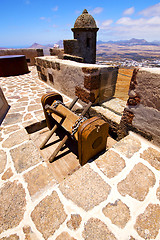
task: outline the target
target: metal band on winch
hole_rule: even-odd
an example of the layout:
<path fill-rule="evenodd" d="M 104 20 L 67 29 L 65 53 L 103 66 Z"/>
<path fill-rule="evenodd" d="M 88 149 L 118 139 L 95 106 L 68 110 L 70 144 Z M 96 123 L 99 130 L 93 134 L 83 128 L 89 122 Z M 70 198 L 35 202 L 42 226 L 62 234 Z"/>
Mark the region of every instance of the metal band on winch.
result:
<path fill-rule="evenodd" d="M 83 122 L 87 120 L 87 118 L 82 116 L 78 119 L 77 119 L 72 127 L 72 131 L 71 136 L 73 139 L 76 132 L 77 132 L 79 127 Z"/>
<path fill-rule="evenodd" d="M 64 103 L 62 101 L 58 100 L 56 100 L 52 105 L 52 107 L 56 108 L 59 104 L 60 104 L 66 107 Z"/>

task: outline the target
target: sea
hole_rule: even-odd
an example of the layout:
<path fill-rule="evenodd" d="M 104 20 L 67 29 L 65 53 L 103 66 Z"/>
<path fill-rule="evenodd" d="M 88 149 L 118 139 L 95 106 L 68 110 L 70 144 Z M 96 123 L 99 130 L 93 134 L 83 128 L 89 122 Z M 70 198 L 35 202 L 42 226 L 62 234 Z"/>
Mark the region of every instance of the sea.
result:
<path fill-rule="evenodd" d="M 25 48 L 29 48 L 29 46 L 27 45 L 24 45 L 20 46 L 0 46 L 0 49 L 4 48 L 5 49 L 12 49 L 10 48 L 16 49 Z"/>

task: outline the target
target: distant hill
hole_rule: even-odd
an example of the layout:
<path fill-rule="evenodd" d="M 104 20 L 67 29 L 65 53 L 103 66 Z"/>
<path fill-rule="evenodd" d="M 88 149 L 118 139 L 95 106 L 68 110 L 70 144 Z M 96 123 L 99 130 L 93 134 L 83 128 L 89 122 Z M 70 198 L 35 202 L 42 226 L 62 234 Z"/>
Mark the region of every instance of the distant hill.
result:
<path fill-rule="evenodd" d="M 60 40 L 59 41 L 53 44 L 51 44 L 43 45 L 38 43 L 34 43 L 29 47 L 27 48 L 39 48 L 46 49 L 53 48 L 54 44 L 60 45 L 58 46 L 61 48 L 63 48 L 63 42 L 64 41 Z"/>
<path fill-rule="evenodd" d="M 150 42 L 145 41 L 147 40 L 141 39 L 137 39 L 133 38 L 133 39 L 121 41 L 111 41 L 104 43 L 101 42 L 97 44 L 97 60 L 102 62 L 107 60 L 111 61 L 116 60 L 114 61 L 119 61 L 122 59 L 128 59 L 137 61 L 148 60 L 159 60 L 160 58 L 160 44 L 158 41 Z"/>
<path fill-rule="evenodd" d="M 110 41 L 106 42 L 100 41 L 97 42 L 98 45 L 103 44 L 114 44 L 124 46 L 128 46 L 143 45 L 147 45 L 160 46 L 160 41 L 157 41 L 149 42 L 144 39 L 139 39 L 133 38 L 129 40 Z"/>
<path fill-rule="evenodd" d="M 29 47 L 27 48 L 44 48 L 45 46 L 38 43 L 34 43 Z"/>

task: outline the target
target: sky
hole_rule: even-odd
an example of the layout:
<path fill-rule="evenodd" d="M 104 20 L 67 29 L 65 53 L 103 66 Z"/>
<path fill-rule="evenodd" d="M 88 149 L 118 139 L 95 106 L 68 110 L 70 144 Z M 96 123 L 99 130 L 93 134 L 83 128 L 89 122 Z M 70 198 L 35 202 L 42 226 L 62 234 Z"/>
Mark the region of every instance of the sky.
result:
<path fill-rule="evenodd" d="M 133 38 L 144 39 L 148 41 L 153 41 L 155 40 L 160 41 L 160 2 L 155 0 L 116 0 L 99 0 L 101 1 L 93 0 L 69 0 L 65 1 L 47 0 L 0 0 L 0 47 L 20 47 L 29 46 L 36 42 L 40 44 L 53 44 L 60 40 L 67 39 L 73 39 L 73 34 L 71 30 L 77 18 L 85 8 L 93 16 L 99 29 L 97 38 L 102 41 L 117 40 L 127 40 Z"/>

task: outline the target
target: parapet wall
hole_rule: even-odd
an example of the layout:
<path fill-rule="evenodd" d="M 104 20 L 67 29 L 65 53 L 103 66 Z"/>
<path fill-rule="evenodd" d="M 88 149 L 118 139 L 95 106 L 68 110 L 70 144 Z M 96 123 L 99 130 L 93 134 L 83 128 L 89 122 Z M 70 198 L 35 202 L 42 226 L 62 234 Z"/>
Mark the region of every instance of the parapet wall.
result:
<path fill-rule="evenodd" d="M 45 57 L 37 57 L 36 62 L 38 74 L 40 79 L 46 82 L 61 92 L 72 98 L 76 95 L 83 101 L 87 102 L 91 101 L 95 103 L 99 103 L 104 101 L 110 98 L 114 95 L 117 78 L 118 72 L 118 68 L 114 67 L 101 65 L 80 63 L 72 61 L 59 59 L 55 57 L 51 56 L 47 56 Z"/>
<path fill-rule="evenodd" d="M 26 56 L 27 64 L 31 66 L 31 65 L 35 65 L 35 57 L 44 56 L 43 51 L 43 49 L 35 49 L 29 48 L 31 49 L 27 48 L 29 49 L 4 49 L 0 50 L 0 56 L 11 55 L 24 55 Z"/>
<path fill-rule="evenodd" d="M 160 144 L 160 69 L 154 68 L 144 68 L 138 69 L 134 69 L 134 70 L 130 85 L 129 92 L 129 98 L 127 104 L 127 106 L 124 111 L 122 118 L 121 123 L 123 127 L 127 131 L 131 129 L 137 130 L 143 135 L 155 143 Z"/>
<path fill-rule="evenodd" d="M 9 106 L 5 97 L 1 88 L 0 89 L 0 124 L 1 124 L 6 114 L 9 109 Z"/>

